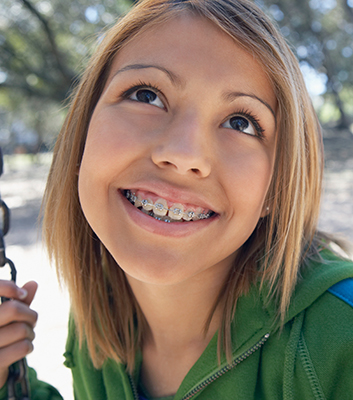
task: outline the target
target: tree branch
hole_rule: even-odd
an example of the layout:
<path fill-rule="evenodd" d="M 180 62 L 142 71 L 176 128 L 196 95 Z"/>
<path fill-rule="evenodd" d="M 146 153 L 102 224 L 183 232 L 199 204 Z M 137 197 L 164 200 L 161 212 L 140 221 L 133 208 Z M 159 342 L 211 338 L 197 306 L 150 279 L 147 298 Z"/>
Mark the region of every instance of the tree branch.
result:
<path fill-rule="evenodd" d="M 58 80 L 53 77 L 48 73 L 47 74 L 48 68 L 36 68 L 28 63 L 26 58 L 22 54 L 17 52 L 11 44 L 7 41 L 6 41 L 0 48 L 6 55 L 6 53 L 10 56 L 9 60 L 3 58 L 1 64 L 6 70 L 14 72 L 19 76 L 25 79 L 26 76 L 30 74 L 34 74 L 44 82 L 52 86 L 58 84 Z M 11 62 L 14 60 L 18 61 L 15 63 Z"/>
<path fill-rule="evenodd" d="M 347 0 L 343 0 L 345 11 L 346 9 L 347 14 L 349 14 L 351 20 L 353 23 L 353 8 L 348 5 L 348 1 Z"/>
<path fill-rule="evenodd" d="M 54 34 L 50 28 L 47 20 L 38 11 L 29 0 L 21 0 L 24 5 L 40 22 L 45 32 L 50 45 L 57 64 L 58 69 L 69 86 L 74 75 L 68 71 L 62 62 L 61 56 L 56 43 Z"/>
<path fill-rule="evenodd" d="M 8 83 L 6 81 L 0 84 L 0 91 L 3 89 L 13 90 L 17 90 L 28 95 L 29 97 L 33 97 L 41 99 L 47 99 L 53 101 L 62 102 L 65 98 L 66 92 L 61 92 L 59 87 L 57 91 L 56 90 L 54 96 L 52 92 L 47 92 L 39 90 L 29 85 L 24 82 L 20 83 Z"/>

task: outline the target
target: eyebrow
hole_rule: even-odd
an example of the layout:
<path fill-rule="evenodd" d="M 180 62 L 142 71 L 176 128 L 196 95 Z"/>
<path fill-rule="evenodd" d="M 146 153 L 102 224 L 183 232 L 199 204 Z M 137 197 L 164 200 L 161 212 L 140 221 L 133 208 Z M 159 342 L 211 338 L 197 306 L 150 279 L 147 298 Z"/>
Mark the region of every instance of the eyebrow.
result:
<path fill-rule="evenodd" d="M 229 92 L 225 94 L 225 98 L 228 100 L 231 100 L 236 99 L 240 97 L 249 97 L 258 101 L 268 108 L 268 109 L 271 113 L 273 115 L 275 122 L 276 127 L 277 125 L 277 118 L 275 113 L 271 106 L 265 101 L 259 97 L 253 94 L 249 94 L 240 92 Z"/>
<path fill-rule="evenodd" d="M 179 76 L 173 72 L 161 66 L 152 64 L 130 64 L 120 69 L 114 73 L 112 79 L 117 75 L 126 71 L 133 70 L 137 70 L 153 68 L 161 71 L 166 74 L 168 78 L 169 78 L 173 85 L 178 86 L 182 86 L 183 82 Z M 277 120 L 276 115 L 274 111 L 270 105 L 265 101 L 255 95 L 241 92 L 230 92 L 225 94 L 224 98 L 231 101 L 240 97 L 249 97 L 258 101 L 267 107 L 273 116 L 277 126 Z"/>
<path fill-rule="evenodd" d="M 182 86 L 182 79 L 176 74 L 163 67 L 158 65 L 140 64 L 132 64 L 124 67 L 115 72 L 113 78 L 117 75 L 123 72 L 130 70 L 137 70 L 153 68 L 161 71 L 166 74 L 174 86 Z"/>

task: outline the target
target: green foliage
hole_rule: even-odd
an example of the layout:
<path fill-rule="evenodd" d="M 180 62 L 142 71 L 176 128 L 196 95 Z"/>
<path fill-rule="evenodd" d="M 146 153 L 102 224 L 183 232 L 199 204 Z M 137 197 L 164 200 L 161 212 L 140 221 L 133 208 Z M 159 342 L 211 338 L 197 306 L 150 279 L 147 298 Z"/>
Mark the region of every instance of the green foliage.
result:
<path fill-rule="evenodd" d="M 5 147 L 5 151 L 11 151 L 20 141 L 18 136 L 37 136 L 37 140 L 27 140 L 27 148 L 31 151 L 38 150 L 43 141 L 47 144 L 58 132 L 62 119 L 61 107 L 73 86 L 89 55 L 92 43 L 96 42 L 103 28 L 111 24 L 130 7 L 132 2 L 124 0 L 1 0 L 0 15 L 0 125 L 0 143 Z"/>
<path fill-rule="evenodd" d="M 52 141 L 59 129 L 63 116 L 62 105 L 78 77 L 102 31 L 128 10 L 135 0 L 1 0 L 0 15 L 0 144 L 5 146 L 5 151 L 11 151 L 22 140 L 32 152 L 38 150 L 43 141 L 46 145 Z M 283 33 L 291 44 L 301 63 L 321 119 L 324 124 L 336 120 L 338 125 L 346 129 L 353 120 L 353 0 L 296 0 L 256 0 L 276 20 Z M 24 139 L 33 135 L 37 140 Z"/>
<path fill-rule="evenodd" d="M 314 97 L 318 95 L 323 96 L 322 108 L 318 110 L 323 122 L 332 122 L 333 118 L 337 123 L 337 127 L 347 129 L 353 120 L 352 106 L 353 98 L 343 94 L 353 90 L 353 0 L 329 0 L 325 1 L 315 0 L 299 0 L 295 1 L 289 0 L 260 0 L 260 5 L 268 10 L 281 28 L 283 33 L 291 44 L 300 61 L 308 81 L 308 87 Z"/>

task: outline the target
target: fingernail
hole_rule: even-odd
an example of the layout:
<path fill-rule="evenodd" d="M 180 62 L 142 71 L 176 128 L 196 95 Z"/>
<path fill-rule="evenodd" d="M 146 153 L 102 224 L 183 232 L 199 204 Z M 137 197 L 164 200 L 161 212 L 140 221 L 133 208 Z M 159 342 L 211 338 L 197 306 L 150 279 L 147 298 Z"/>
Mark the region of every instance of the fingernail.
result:
<path fill-rule="evenodd" d="M 28 293 L 25 289 L 21 288 L 18 291 L 19 297 L 21 300 L 26 298 L 28 294 Z"/>

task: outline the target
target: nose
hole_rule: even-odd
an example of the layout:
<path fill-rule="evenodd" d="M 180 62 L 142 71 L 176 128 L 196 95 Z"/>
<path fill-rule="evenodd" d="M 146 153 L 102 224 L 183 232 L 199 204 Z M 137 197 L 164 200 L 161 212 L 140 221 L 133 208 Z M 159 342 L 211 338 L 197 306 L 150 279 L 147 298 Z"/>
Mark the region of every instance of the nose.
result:
<path fill-rule="evenodd" d="M 210 147 L 208 135 L 206 135 L 204 124 L 197 122 L 195 118 L 179 118 L 179 121 L 175 121 L 171 124 L 162 132 L 157 140 L 152 152 L 152 160 L 159 168 L 166 169 L 170 169 L 182 175 L 192 175 L 202 178 L 207 177 L 211 172 Z"/>

